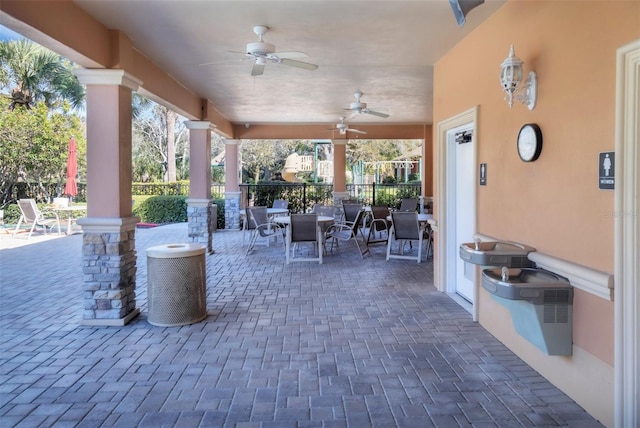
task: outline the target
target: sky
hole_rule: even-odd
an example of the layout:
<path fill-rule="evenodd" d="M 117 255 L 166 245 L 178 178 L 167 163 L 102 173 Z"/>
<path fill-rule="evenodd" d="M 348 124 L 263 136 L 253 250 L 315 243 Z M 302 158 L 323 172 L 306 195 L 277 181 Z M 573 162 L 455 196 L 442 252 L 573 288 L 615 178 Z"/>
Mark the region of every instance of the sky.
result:
<path fill-rule="evenodd" d="M 0 25 L 0 41 L 6 41 L 19 39 L 24 38 L 24 37 L 17 33 L 4 26 Z"/>

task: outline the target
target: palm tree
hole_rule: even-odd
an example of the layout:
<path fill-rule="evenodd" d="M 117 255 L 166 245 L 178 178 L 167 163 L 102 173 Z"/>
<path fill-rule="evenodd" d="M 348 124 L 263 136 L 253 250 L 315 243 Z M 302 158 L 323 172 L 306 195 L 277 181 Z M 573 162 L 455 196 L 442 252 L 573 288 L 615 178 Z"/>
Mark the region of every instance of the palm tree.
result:
<path fill-rule="evenodd" d="M 69 101 L 72 107 L 80 108 L 84 99 L 84 89 L 73 73 L 73 63 L 59 55 L 25 39 L 6 41 L 0 41 L 0 87 L 3 95 L 12 99 L 8 107 L 13 110 L 17 106 L 21 106 L 29 110 L 35 102 L 43 101 L 49 108 L 53 108 L 61 98 Z"/>

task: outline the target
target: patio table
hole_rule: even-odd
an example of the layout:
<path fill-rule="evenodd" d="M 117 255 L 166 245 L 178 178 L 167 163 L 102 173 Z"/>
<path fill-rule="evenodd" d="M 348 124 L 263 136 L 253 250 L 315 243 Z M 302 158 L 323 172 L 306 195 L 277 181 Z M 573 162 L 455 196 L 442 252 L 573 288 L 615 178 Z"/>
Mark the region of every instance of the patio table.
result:
<path fill-rule="evenodd" d="M 59 212 L 68 212 L 68 223 L 66 233 L 67 235 L 71 235 L 72 231 L 72 224 L 74 219 L 73 214 L 76 211 L 87 211 L 87 205 L 74 205 L 72 206 L 57 206 L 53 208 L 54 211 Z"/>
<path fill-rule="evenodd" d="M 274 222 L 280 224 L 289 225 L 291 220 L 291 216 L 277 216 L 279 217 L 273 219 Z M 319 215 L 318 218 L 318 223 L 321 225 L 334 222 L 335 221 L 334 217 L 328 216 L 323 216 Z"/>

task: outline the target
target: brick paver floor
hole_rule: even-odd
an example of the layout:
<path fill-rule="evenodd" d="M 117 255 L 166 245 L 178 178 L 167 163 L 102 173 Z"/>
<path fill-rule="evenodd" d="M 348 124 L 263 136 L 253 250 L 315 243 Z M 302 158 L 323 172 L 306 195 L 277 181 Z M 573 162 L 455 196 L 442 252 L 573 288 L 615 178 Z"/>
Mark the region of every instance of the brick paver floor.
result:
<path fill-rule="evenodd" d="M 239 231 L 218 231 L 214 236 L 215 254 L 207 256 L 207 317 L 203 322 L 181 327 L 154 327 L 146 321 L 146 247 L 186 241 L 186 224 L 137 230 L 138 272 L 138 301 L 142 314 L 125 327 L 94 327 L 78 325 L 82 310 L 81 234 L 0 250 L 0 427 L 483 427 L 556 426 L 595 427 L 601 425 L 471 319 L 470 314 L 449 296 L 434 290 L 431 261 L 419 264 L 406 260 L 385 261 L 385 247 L 378 244 L 362 261 L 355 247 L 343 243 L 320 264 L 308 262 L 285 265 L 283 245 L 260 246 L 245 256 Z"/>

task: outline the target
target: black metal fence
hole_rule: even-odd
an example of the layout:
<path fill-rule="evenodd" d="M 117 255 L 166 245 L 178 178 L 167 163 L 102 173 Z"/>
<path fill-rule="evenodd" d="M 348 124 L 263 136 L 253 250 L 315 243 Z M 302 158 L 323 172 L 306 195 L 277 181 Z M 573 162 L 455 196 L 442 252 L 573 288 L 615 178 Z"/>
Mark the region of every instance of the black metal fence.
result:
<path fill-rule="evenodd" d="M 289 203 L 289 209 L 293 212 L 307 212 L 317 203 L 328 205 L 333 204 L 333 184 L 295 183 L 272 183 L 259 184 L 241 184 L 241 207 L 250 206 L 272 206 L 274 199 L 286 199 Z M 392 208 L 399 208 L 402 198 L 418 198 L 421 194 L 421 183 L 387 184 L 347 184 L 348 198 L 356 200 L 361 203 L 369 205 L 386 205 Z"/>
<path fill-rule="evenodd" d="M 293 212 L 307 212 L 317 203 L 328 205 L 333 204 L 333 184 L 271 182 L 258 184 L 241 184 L 241 208 L 254 205 L 271 206 L 275 199 L 285 199 L 289 201 L 289 209 Z M 369 205 L 386 205 L 392 208 L 399 208 L 402 198 L 419 198 L 421 191 L 420 181 L 410 183 L 386 184 L 347 184 L 348 198 Z M 189 182 L 174 182 L 172 183 L 132 183 L 132 195 L 189 195 Z M 53 197 L 61 194 L 61 189 L 57 188 L 55 183 L 50 184 L 45 191 L 36 192 L 34 186 L 23 183 L 17 183 L 12 189 L 11 197 L 13 201 L 24 198 L 34 198 L 41 202 L 51 202 Z M 212 184 L 211 193 L 213 199 L 224 199 L 225 190 L 223 184 Z M 78 182 L 78 194 L 73 201 L 86 201 L 86 185 Z"/>
<path fill-rule="evenodd" d="M 19 182 L 10 186 L 3 198 L 0 207 L 11 203 L 15 204 L 20 199 L 26 199 L 30 198 L 35 200 L 40 203 L 49 203 L 53 202 L 53 198 L 63 196 L 65 183 L 35 183 Z M 79 202 L 86 202 L 86 183 L 77 183 L 77 195 L 73 197 L 73 200 Z"/>
<path fill-rule="evenodd" d="M 145 195 L 149 196 L 164 195 L 179 195 L 188 196 L 190 188 L 189 181 L 182 181 L 178 182 L 163 183 L 161 182 L 155 183 L 132 183 L 132 195 Z M 225 189 L 224 184 L 212 184 L 211 189 L 211 194 L 213 199 L 219 199 L 224 197 Z"/>

